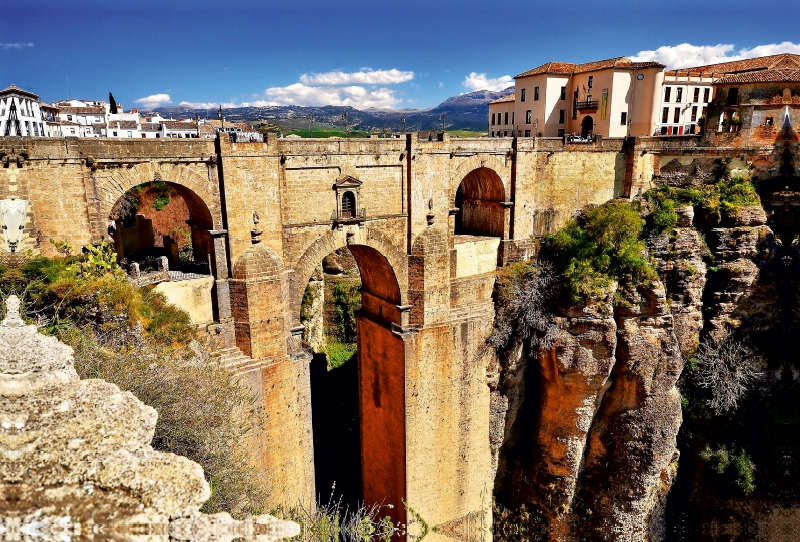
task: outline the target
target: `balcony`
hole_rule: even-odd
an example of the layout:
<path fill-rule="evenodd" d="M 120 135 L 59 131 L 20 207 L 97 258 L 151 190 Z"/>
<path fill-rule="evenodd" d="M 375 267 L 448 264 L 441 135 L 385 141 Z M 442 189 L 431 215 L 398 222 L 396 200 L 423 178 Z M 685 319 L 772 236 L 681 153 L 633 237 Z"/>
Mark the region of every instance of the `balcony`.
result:
<path fill-rule="evenodd" d="M 599 100 L 588 100 L 584 101 L 575 101 L 575 108 L 580 111 L 591 110 L 597 110 L 599 106 Z"/>
<path fill-rule="evenodd" d="M 362 207 L 358 213 L 345 211 L 341 212 L 338 210 L 333 210 L 331 218 L 332 223 L 340 229 L 342 225 L 351 224 L 358 224 L 361 228 L 366 219 L 366 209 Z"/>

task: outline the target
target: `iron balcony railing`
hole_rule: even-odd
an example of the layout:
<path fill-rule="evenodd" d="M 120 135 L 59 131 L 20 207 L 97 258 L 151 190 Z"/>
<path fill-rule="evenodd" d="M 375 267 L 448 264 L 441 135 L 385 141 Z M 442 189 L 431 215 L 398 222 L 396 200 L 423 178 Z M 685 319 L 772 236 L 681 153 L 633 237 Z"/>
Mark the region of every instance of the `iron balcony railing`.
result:
<path fill-rule="evenodd" d="M 353 212 L 347 213 L 348 212 L 343 213 L 337 210 L 333 210 L 331 220 L 335 222 L 353 222 L 364 221 L 366 218 L 366 209 L 362 207 L 358 213 Z"/>
<path fill-rule="evenodd" d="M 585 109 L 597 109 L 599 106 L 599 101 L 595 100 L 586 100 L 580 101 L 575 102 L 575 107 L 580 110 Z"/>

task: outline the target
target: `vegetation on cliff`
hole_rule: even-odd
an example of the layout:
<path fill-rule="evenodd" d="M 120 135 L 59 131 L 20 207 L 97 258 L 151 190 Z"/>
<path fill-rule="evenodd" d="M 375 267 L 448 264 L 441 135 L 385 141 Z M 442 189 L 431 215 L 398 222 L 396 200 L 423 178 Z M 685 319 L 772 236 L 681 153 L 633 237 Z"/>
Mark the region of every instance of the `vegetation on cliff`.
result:
<path fill-rule="evenodd" d="M 68 256 L 52 259 L 37 257 L 15 267 L 0 266 L 0 281 L 3 297 L 14 292 L 23 299 L 26 318 L 46 333 L 54 335 L 75 350 L 75 366 L 81 378 L 101 378 L 117 385 L 156 409 L 159 413 L 153 444 L 156 449 L 185 456 L 201 464 L 212 487 L 212 496 L 203 509 L 208 512 L 228 511 L 235 515 L 264 511 L 263 504 L 267 495 L 268 480 L 259 478 L 259 471 L 251 467 L 254 460 L 247 435 L 259 418 L 250 393 L 209 355 L 195 339 L 195 329 L 186 313 L 167 303 L 165 298 L 150 287 L 138 288 L 131 284 L 116 264 L 113 250 L 106 243 L 96 247 L 87 247 L 86 253 L 79 257 Z"/>
<path fill-rule="evenodd" d="M 635 290 L 639 284 L 649 284 L 658 277 L 649 260 L 645 244 L 641 237 L 645 223 L 640 216 L 636 205 L 623 200 L 614 200 L 589 210 L 578 218 L 571 220 L 556 234 L 545 239 L 545 253 L 554 263 L 560 275 L 564 289 L 573 302 L 579 302 L 586 297 L 602 296 L 615 281 L 619 286 L 615 299 L 615 303 L 622 303 L 626 294 Z"/>

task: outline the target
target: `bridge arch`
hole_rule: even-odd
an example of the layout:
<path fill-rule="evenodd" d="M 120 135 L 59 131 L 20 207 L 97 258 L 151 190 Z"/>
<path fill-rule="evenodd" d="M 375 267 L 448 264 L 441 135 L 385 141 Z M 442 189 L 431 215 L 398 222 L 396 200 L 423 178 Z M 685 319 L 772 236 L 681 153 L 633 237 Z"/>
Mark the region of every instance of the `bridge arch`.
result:
<path fill-rule="evenodd" d="M 192 167 L 186 164 L 145 162 L 130 167 L 126 166 L 96 170 L 93 175 L 96 188 L 96 194 L 99 200 L 101 220 L 109 216 L 112 208 L 123 195 L 134 187 L 154 181 L 164 181 L 187 189 L 208 209 L 213 229 L 222 229 L 221 207 L 218 186 L 215 181 L 216 175 L 212 176 L 211 167 L 205 164 Z M 201 173 L 197 169 L 201 167 L 205 170 Z"/>
<path fill-rule="evenodd" d="M 407 297 L 407 257 L 378 231 L 352 227 L 348 230 L 329 231 L 310 245 L 294 266 L 292 317 L 299 323 L 302 297 L 306 286 L 325 256 L 346 247 L 355 260 L 361 278 L 360 307 L 355 316 L 356 356 L 333 370 L 323 354 L 315 355 L 310 370 L 312 425 L 314 445 L 316 493 L 327 491 L 331 480 L 336 480 L 347 503 L 365 502 L 390 504 L 395 506 L 385 512 L 397 522 L 405 522 L 405 512 L 402 503 L 406 496 L 406 460 L 405 339 L 399 331 L 402 323 L 402 307 Z M 346 450 L 346 456 L 333 463 L 329 460 L 334 440 L 338 451 Z"/>

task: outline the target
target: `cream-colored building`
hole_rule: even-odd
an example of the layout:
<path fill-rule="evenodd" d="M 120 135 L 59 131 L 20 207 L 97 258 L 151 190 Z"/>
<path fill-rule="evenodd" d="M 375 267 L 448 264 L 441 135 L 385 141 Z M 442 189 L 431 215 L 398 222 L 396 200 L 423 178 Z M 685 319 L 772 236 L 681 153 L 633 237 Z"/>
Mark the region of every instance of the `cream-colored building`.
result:
<path fill-rule="evenodd" d="M 501 99 L 489 104 L 489 136 L 500 137 L 516 135 L 520 137 L 556 137 L 574 134 L 584 138 L 591 136 L 616 137 L 650 135 L 655 130 L 665 65 L 654 62 L 634 62 L 624 57 L 579 64 L 560 62 L 550 62 L 516 76 L 514 99 Z M 510 123 L 506 125 L 506 112 Z"/>

